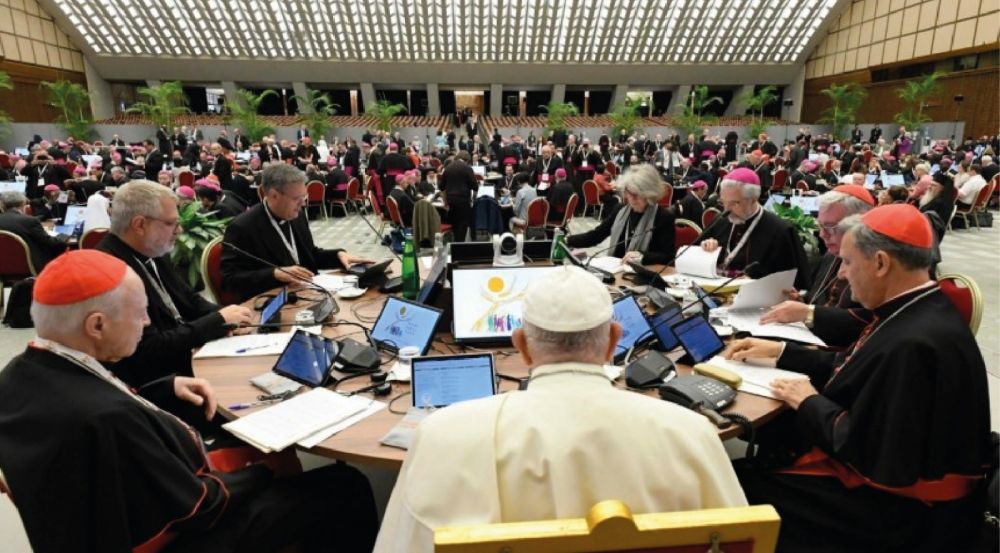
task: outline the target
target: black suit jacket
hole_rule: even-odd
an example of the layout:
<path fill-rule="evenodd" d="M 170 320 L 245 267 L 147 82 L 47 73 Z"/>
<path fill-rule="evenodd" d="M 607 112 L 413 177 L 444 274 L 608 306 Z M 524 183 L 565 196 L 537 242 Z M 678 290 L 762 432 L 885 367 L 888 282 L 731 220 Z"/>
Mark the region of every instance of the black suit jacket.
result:
<path fill-rule="evenodd" d="M 209 341 L 225 336 L 229 331 L 223 327 L 224 319 L 218 312 L 219 307 L 193 291 L 175 271 L 167 255 L 153 259 L 157 272 L 166 290 L 181 316 L 181 321 L 176 320 L 152 284 L 148 275 L 153 272 L 142 265 L 147 258 L 134 250 L 115 235 L 109 234 L 98 244 L 97 249 L 119 258 L 131 267 L 142 280 L 148 300 L 147 312 L 151 323 L 145 328 L 135 353 L 109 367 L 121 379 L 132 386 L 139 387 L 156 379 L 172 374 L 192 376 L 192 349 L 199 347 Z"/>
<path fill-rule="evenodd" d="M 27 243 L 35 270 L 40 273 L 47 263 L 62 253 L 66 251 L 66 240 L 50 236 L 43 228 L 39 219 L 12 210 L 0 213 L 0 230 L 11 232 L 20 237 Z"/>
<path fill-rule="evenodd" d="M 220 187 L 224 189 L 229 189 L 232 185 L 232 165 L 228 158 L 220 154 L 215 161 L 212 168 L 212 173 L 218 176 Z"/>
<path fill-rule="evenodd" d="M 158 176 L 158 173 L 163 169 L 164 163 L 164 156 L 159 150 L 154 150 L 145 156 L 145 163 L 144 170 L 147 179 L 155 182 Z"/>
<path fill-rule="evenodd" d="M 265 208 L 265 203 L 260 203 L 237 217 L 230 223 L 225 232 L 224 240 L 256 256 L 280 266 L 296 265 L 291 254 L 269 221 L 270 215 Z M 223 288 L 234 293 L 242 301 L 279 286 L 281 282 L 274 278 L 274 268 L 249 258 L 230 248 L 224 247 L 221 259 L 222 282 Z M 306 268 L 315 273 L 322 269 L 342 268 L 338 255 L 341 249 L 328 250 L 316 247 L 303 209 L 298 218 L 281 226 L 283 232 L 291 225 L 299 257 L 298 265 Z"/>

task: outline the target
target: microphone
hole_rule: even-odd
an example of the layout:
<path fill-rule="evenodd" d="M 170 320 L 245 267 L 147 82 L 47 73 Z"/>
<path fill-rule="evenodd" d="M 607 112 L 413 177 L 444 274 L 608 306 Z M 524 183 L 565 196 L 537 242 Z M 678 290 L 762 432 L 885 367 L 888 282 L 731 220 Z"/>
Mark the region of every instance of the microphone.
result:
<path fill-rule="evenodd" d="M 315 321 L 323 321 L 332 314 L 339 312 L 339 306 L 331 293 L 323 287 L 317 285 L 310 280 L 296 275 L 269 261 L 259 257 L 229 242 L 223 242 L 223 246 L 227 247 L 248 258 L 263 264 L 308 285 L 309 288 L 319 291 L 327 297 L 322 302 L 308 309 L 313 312 Z"/>

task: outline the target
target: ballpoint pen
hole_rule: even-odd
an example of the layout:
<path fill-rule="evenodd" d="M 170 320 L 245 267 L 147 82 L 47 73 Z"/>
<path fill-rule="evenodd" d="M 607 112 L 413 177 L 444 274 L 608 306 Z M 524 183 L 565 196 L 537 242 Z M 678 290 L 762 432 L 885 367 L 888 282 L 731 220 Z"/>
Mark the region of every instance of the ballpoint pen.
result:
<path fill-rule="evenodd" d="M 230 405 L 226 408 L 232 411 L 242 410 L 254 407 L 268 405 L 272 404 L 279 403 L 286 398 L 276 398 L 268 400 L 239 403 Z"/>
<path fill-rule="evenodd" d="M 242 354 L 253 350 L 267 348 L 272 347 L 271 343 L 266 345 L 261 345 L 243 348 L 237 349 L 236 352 L 238 354 Z"/>

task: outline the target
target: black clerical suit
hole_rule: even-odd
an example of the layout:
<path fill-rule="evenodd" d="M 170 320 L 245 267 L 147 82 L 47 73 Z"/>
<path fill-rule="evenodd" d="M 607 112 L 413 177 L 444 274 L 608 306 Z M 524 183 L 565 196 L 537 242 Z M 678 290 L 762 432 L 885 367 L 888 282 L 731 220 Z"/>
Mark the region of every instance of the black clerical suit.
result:
<path fill-rule="evenodd" d="M 874 322 L 866 328 L 859 342 L 845 353 L 830 353 L 787 343 L 777 366 L 806 374 L 820 394 L 807 397 L 795 411 L 788 411 L 763 429 L 761 448 L 769 460 L 782 458 L 774 453 L 785 449 L 796 463 L 775 472 L 741 468 L 737 471 L 750 504 L 772 504 L 782 517 L 778 552 L 912 552 L 969 551 L 965 539 L 976 534 L 983 513 L 974 490 L 996 450 L 990 443 L 989 403 L 984 362 L 974 337 L 950 300 L 934 284 L 906 292 L 874 309 Z"/>
<path fill-rule="evenodd" d="M 143 281 L 148 303 L 149 325 L 144 328 L 143 335 L 134 354 L 115 363 L 110 368 L 118 377 L 130 385 L 136 387 L 171 374 L 193 376 L 191 351 L 207 342 L 227 335 L 229 331 L 223 327 L 225 322 L 217 306 L 192 290 L 173 268 L 168 255 L 157 258 L 149 258 L 136 251 L 115 235 L 109 234 L 98 244 L 97 249 L 119 258 L 131 267 Z M 176 316 L 159 290 L 165 293 L 176 309 Z M 155 265 L 155 272 L 150 264 Z"/>
<path fill-rule="evenodd" d="M 0 462 L 34 553 L 127 553 L 151 546 L 164 532 L 174 536 L 162 553 L 237 551 L 274 551 L 302 539 L 305 551 L 333 550 L 371 551 L 378 525 L 368 482 L 356 470 L 340 463 L 313 472 L 277 479 L 265 465 L 257 464 L 226 473 L 211 470 L 200 435 L 173 416 L 140 401 L 68 357 L 30 345 L 0 373 Z M 156 405 L 175 401 L 172 377 L 152 383 L 139 392 Z"/>
<path fill-rule="evenodd" d="M 803 299 L 807 303 L 815 306 L 812 331 L 831 347 L 845 347 L 857 340 L 864 327 L 872 320 L 872 314 L 852 298 L 850 286 L 846 279 L 837 278 L 841 263 L 841 259 L 827 252 L 820 260 L 811 277 L 812 285 Z"/>
<path fill-rule="evenodd" d="M 702 224 L 702 217 L 705 207 L 703 201 L 696 196 L 689 190 L 687 194 L 677 203 L 679 217 L 693 222 L 700 227 Z"/>
<path fill-rule="evenodd" d="M 675 250 L 675 216 L 668 210 L 653 204 L 649 204 L 646 209 L 656 209 L 651 235 L 647 249 L 643 253 L 641 264 L 646 265 L 670 263 L 674 258 Z M 566 240 L 568 246 L 574 248 L 583 248 L 595 246 L 610 236 L 614 222 L 620 210 L 629 210 L 630 224 L 626 227 L 634 229 L 644 213 L 633 212 L 627 204 L 621 204 L 614 213 L 604 218 L 599 225 L 589 232 L 569 235 Z M 632 233 L 619 238 L 617 243 L 611 245 L 611 249 L 601 254 L 620 258 L 625 256 Z"/>
<path fill-rule="evenodd" d="M 41 272 L 45 265 L 60 254 L 66 252 L 66 237 L 60 238 L 52 237 L 46 232 L 38 218 L 26 215 L 14 210 L 10 210 L 0 213 L 0 230 L 11 232 L 24 240 L 28 246 L 33 266 L 37 272 Z"/>
<path fill-rule="evenodd" d="M 36 199 L 42 197 L 44 193 L 44 186 L 48 184 L 55 184 L 62 189 L 65 181 L 71 178 L 70 173 L 64 165 L 59 165 L 54 163 L 38 164 L 33 163 L 22 172 L 27 177 L 25 191 L 25 196 L 29 199 Z"/>
<path fill-rule="evenodd" d="M 214 206 L 206 211 L 214 212 L 214 218 L 219 219 L 235 217 L 243 213 L 247 209 L 247 205 L 243 203 L 240 199 L 228 193 L 223 193 Z"/>
<path fill-rule="evenodd" d="M 262 202 L 235 218 L 226 228 L 224 240 L 254 255 L 281 267 L 296 265 L 301 266 L 315 273 L 322 269 L 332 269 L 343 268 L 338 256 L 340 249 L 327 250 L 315 246 L 303 209 L 297 218 L 290 221 L 280 221 L 271 215 L 266 208 L 266 203 Z M 273 268 L 245 256 L 230 248 L 223 247 L 221 259 L 222 285 L 224 289 L 233 293 L 242 301 L 282 285 L 274 276 Z M 278 234 L 279 228 L 286 240 L 293 239 L 299 258 L 297 262 L 283 240 Z M 271 221 L 279 226 L 275 229 Z"/>
<path fill-rule="evenodd" d="M 731 240 L 734 248 L 740 241 L 743 235 L 759 216 L 760 221 L 744 245 L 736 253 L 726 269 L 733 270 L 741 270 L 752 262 L 759 263 L 747 275 L 752 278 L 760 278 L 776 272 L 797 268 L 795 283 L 796 289 L 808 289 L 810 284 L 807 258 L 794 228 L 789 224 L 770 212 L 758 206 L 757 214 L 751 217 L 746 223 L 735 225 L 727 219 L 715 221 L 709 226 L 700 242 L 706 239 L 713 238 L 719 242 L 719 264 L 723 266 Z"/>
<path fill-rule="evenodd" d="M 452 226 L 454 241 L 460 242 L 465 241 L 466 234 L 472 223 L 474 213 L 471 202 L 472 193 L 478 190 L 478 183 L 471 167 L 462 160 L 455 159 L 445 167 L 439 180 L 439 188 L 444 194 L 448 208 L 448 221 Z"/>
<path fill-rule="evenodd" d="M 216 157 L 211 173 L 215 174 L 219 180 L 220 189 L 230 189 L 232 185 L 232 164 L 228 158 L 221 154 Z"/>
<path fill-rule="evenodd" d="M 398 208 L 401 220 L 402 220 L 404 227 L 408 228 L 412 227 L 412 221 L 415 204 L 415 199 L 412 192 L 412 186 L 405 189 L 396 186 L 390 193 L 390 197 L 394 199 Z"/>
<path fill-rule="evenodd" d="M 556 170 L 564 166 L 562 159 L 553 155 L 547 161 L 542 157 L 538 158 L 533 169 L 531 181 L 536 186 L 542 182 L 544 173 L 548 175 L 548 183 L 551 187 L 555 182 L 555 174 Z"/>
<path fill-rule="evenodd" d="M 156 181 L 159 173 L 163 168 L 165 162 L 163 154 L 158 150 L 154 149 L 147 153 L 145 157 L 144 171 L 148 180 Z"/>

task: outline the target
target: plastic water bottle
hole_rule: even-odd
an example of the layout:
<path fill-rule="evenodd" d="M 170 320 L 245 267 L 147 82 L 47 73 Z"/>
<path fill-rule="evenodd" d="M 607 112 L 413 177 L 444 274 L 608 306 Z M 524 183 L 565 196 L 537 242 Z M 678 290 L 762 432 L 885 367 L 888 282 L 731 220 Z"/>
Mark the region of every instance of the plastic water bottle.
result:
<path fill-rule="evenodd" d="M 443 234 L 439 232 L 435 234 L 434 241 L 433 258 L 436 263 L 444 253 L 444 249 Z"/>
<path fill-rule="evenodd" d="M 414 244 L 412 234 L 406 233 L 402 261 L 403 296 L 408 299 L 416 299 L 419 293 L 420 287 L 420 281 L 417 263 L 416 249 Z"/>
<path fill-rule="evenodd" d="M 565 243 L 565 237 L 563 231 L 557 227 L 554 231 L 553 248 L 551 256 L 551 261 L 564 261 L 566 256 Z"/>

